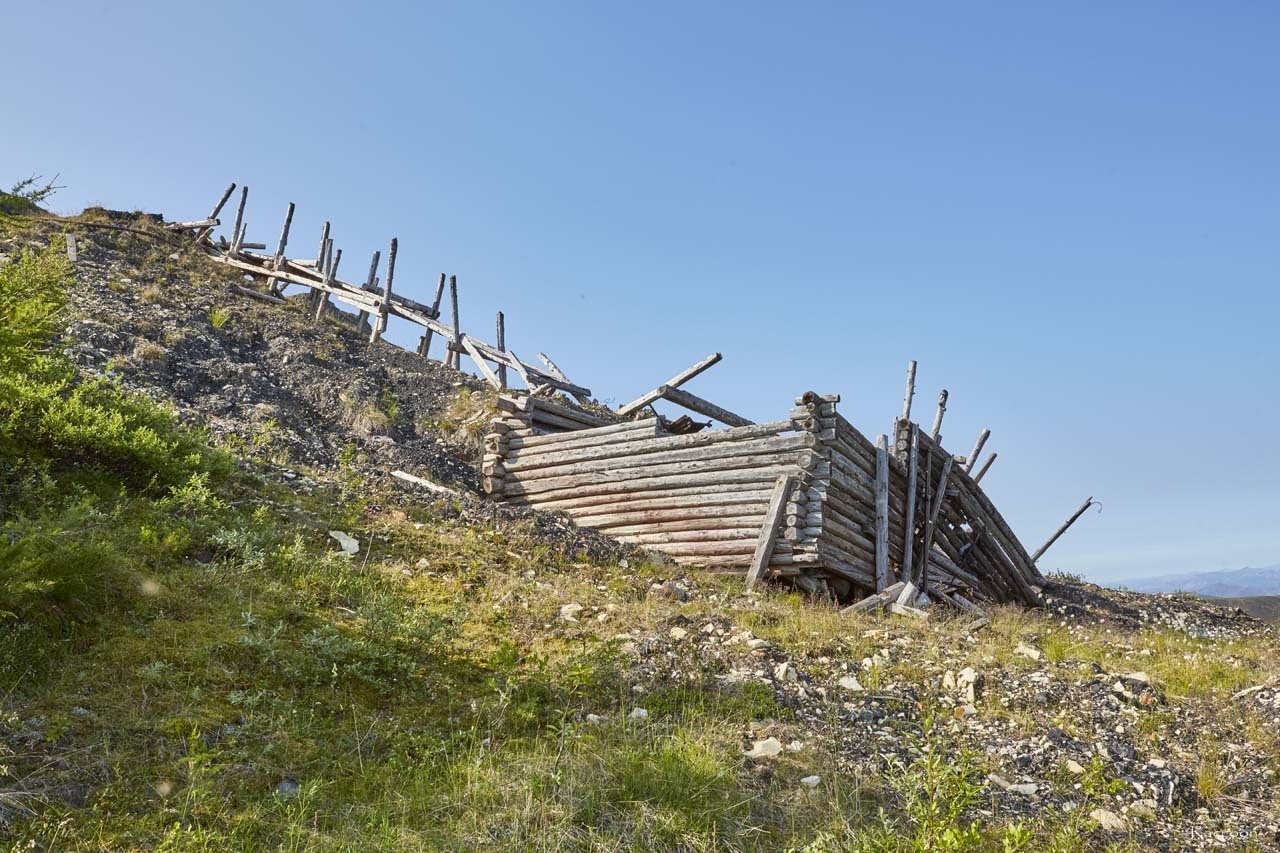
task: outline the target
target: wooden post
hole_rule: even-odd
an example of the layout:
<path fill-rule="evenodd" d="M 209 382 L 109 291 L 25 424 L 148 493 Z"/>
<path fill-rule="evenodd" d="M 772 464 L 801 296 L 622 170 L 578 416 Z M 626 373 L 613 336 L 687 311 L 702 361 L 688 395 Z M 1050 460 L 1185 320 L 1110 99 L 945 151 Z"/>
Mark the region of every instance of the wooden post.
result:
<path fill-rule="evenodd" d="M 890 572 L 888 531 L 889 523 L 889 468 L 887 444 L 887 437 L 882 434 L 877 438 L 876 453 L 876 490 L 875 569 L 876 591 L 880 592 L 893 583 Z"/>
<path fill-rule="evenodd" d="M 459 323 L 459 307 L 457 293 L 456 275 L 450 275 L 449 280 L 449 287 L 452 310 L 452 321 L 454 338 L 451 344 L 449 364 L 456 369 L 460 367 L 460 363 L 462 336 Z"/>
<path fill-rule="evenodd" d="M 335 281 L 343 250 L 338 249 L 332 257 L 326 259 L 326 264 L 324 278 L 327 285 L 332 287 Z M 323 318 L 324 313 L 329 302 L 330 295 L 328 291 L 317 291 L 318 296 L 316 312 L 314 318 L 316 322 L 320 322 Z M 330 241 L 330 250 L 332 246 Z"/>
<path fill-rule="evenodd" d="M 966 473 L 972 471 L 975 463 L 982 449 L 990 435 L 990 429 L 984 428 L 980 433 L 977 439 L 973 450 L 967 459 L 963 469 Z"/>
<path fill-rule="evenodd" d="M 909 453 L 907 490 L 905 506 L 904 531 L 904 554 L 902 566 L 902 579 L 913 582 L 918 588 L 919 584 L 913 574 L 913 551 L 915 536 L 915 517 L 918 469 L 918 443 L 919 427 L 909 421 L 909 407 L 910 397 L 904 411 L 904 422 L 910 423 L 911 439 Z"/>
<path fill-rule="evenodd" d="M 731 427 L 745 426 L 752 425 L 752 421 L 686 391 L 664 385 L 659 388 L 662 398 L 695 412 L 719 421 Z"/>
<path fill-rule="evenodd" d="M 498 311 L 496 317 L 496 345 L 499 351 L 506 352 L 505 341 L 505 332 L 504 315 L 502 311 Z M 497 370 L 497 374 L 500 389 L 507 389 L 507 366 L 503 363 L 499 362 Z"/>
<path fill-rule="evenodd" d="M 915 391 L 915 381 L 917 366 L 916 360 L 911 360 L 908 367 L 906 388 L 902 413 L 900 421 L 909 421 L 911 413 L 912 404 Z"/>
<path fill-rule="evenodd" d="M 974 483 L 976 484 L 980 482 L 985 474 L 990 468 L 998 456 L 998 452 L 993 452 L 987 459 L 974 478 Z"/>
<path fill-rule="evenodd" d="M 219 201 L 215 206 L 206 220 L 215 220 L 237 186 L 233 181 L 226 190 Z"/>
<path fill-rule="evenodd" d="M 948 397 L 948 391 L 943 388 L 939 397 L 937 410 L 930 434 L 932 440 L 936 443 L 940 443 L 940 430 L 946 409 Z"/>
<path fill-rule="evenodd" d="M 750 590 L 766 570 L 776 543 L 787 498 L 792 491 L 794 480 L 790 475 L 780 474 L 776 480 L 769 504 L 746 577 L 746 589 Z"/>
<path fill-rule="evenodd" d="M 439 276 L 437 288 L 431 310 L 432 319 L 438 319 L 443 292 L 446 284 L 446 274 L 442 272 Z M 425 358 L 429 357 L 429 349 L 435 332 L 428 326 L 421 338 L 418 350 L 418 354 Z"/>
<path fill-rule="evenodd" d="M 230 251 L 233 256 L 239 254 L 239 245 L 241 241 L 241 232 L 243 221 L 243 216 L 247 200 L 248 188 L 246 185 L 242 189 L 232 233 L 232 238 Z"/>
<path fill-rule="evenodd" d="M 947 483 L 955 459 L 951 456 L 947 456 L 944 462 L 938 485 L 934 494 L 928 517 L 925 524 L 920 562 L 920 581 L 919 588 L 922 593 L 928 590 L 928 568 L 937 518 L 946 495 Z"/>
<path fill-rule="evenodd" d="M 276 250 L 271 265 L 272 269 L 279 269 L 282 263 L 295 207 L 294 203 L 290 202 L 288 206 L 287 213 L 284 221 Z M 276 292 L 277 279 L 268 275 L 267 286 L 269 291 Z"/>
<path fill-rule="evenodd" d="M 625 417 L 655 401 L 663 395 L 663 388 L 672 389 L 677 388 L 717 363 L 722 359 L 721 353 L 715 352 L 673 377 L 669 380 L 656 388 L 618 409 L 617 414 Z"/>
<path fill-rule="evenodd" d="M 322 271 L 327 258 L 330 230 L 330 221 L 325 221 L 322 228 L 316 264 L 316 269 Z"/>
<path fill-rule="evenodd" d="M 376 286 L 376 272 L 380 259 L 380 251 L 374 251 L 366 280 L 361 288 L 366 291 L 373 291 Z M 359 313 L 357 319 L 357 330 L 361 329 L 368 318 L 368 311 L 363 309 Z"/>
<path fill-rule="evenodd" d="M 1033 565 L 1067 530 L 1090 506 L 1094 504 L 1093 498 L 1089 497 L 1055 533 L 1035 552 L 1031 556 L 1031 561 Z"/>
<path fill-rule="evenodd" d="M 567 384 L 572 384 L 571 381 L 545 353 L 538 352 L 537 357 L 547 369 L 551 376 Z M 588 402 L 590 398 L 579 391 L 569 391 L 577 399 L 579 403 L 584 403 Z"/>
<path fill-rule="evenodd" d="M 387 327 L 389 307 L 392 291 L 395 261 L 398 248 L 398 238 L 392 238 L 387 259 L 387 275 L 384 283 L 383 298 L 379 308 L 378 317 L 374 319 L 371 332 L 370 343 L 374 343 L 380 339 Z"/>

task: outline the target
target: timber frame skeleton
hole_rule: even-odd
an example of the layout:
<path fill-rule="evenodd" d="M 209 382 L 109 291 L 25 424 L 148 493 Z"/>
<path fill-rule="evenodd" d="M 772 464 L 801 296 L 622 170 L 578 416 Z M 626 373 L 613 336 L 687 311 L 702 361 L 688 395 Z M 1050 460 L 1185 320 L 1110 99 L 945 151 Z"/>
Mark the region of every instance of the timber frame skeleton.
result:
<path fill-rule="evenodd" d="M 1091 497 L 1033 555 L 1028 553 L 979 484 L 997 457 L 994 452 L 974 471 L 991 432 L 983 428 L 967 458 L 943 449 L 941 431 L 949 394 L 942 389 L 929 431 L 911 419 L 917 364 L 910 361 L 902 411 L 889 434 L 871 442 L 837 411 L 838 395 L 801 394 L 786 419 L 758 425 L 680 387 L 722 360 L 717 351 L 613 412 L 589 401 L 591 390 L 573 383 L 547 355 L 538 352 L 542 367 L 523 361 L 506 347 L 504 314 L 497 313 L 496 346 L 461 331 L 456 276 L 440 274 L 431 306 L 392 292 L 398 240 L 390 240 L 384 280 L 377 275 L 381 253 L 375 251 L 365 281 L 355 285 L 337 277 L 342 251 L 334 249 L 330 223 L 324 223 L 316 258 L 300 260 L 285 257 L 295 206 L 290 203 L 274 252 L 246 240 L 246 187 L 241 192 L 231 238 L 212 239 L 219 215 L 237 186 L 233 183 L 205 219 L 166 225 L 177 232 L 193 232 L 192 246 L 265 286 L 261 289 L 233 286 L 242 295 L 283 305 L 287 285 L 304 286 L 316 322 L 335 310 L 330 300 L 356 308 L 355 324 L 377 343 L 394 315 L 424 328 L 416 352 L 427 359 L 435 334 L 446 342 L 445 363 L 457 369 L 465 354 L 500 394 L 482 460 L 483 488 L 494 499 L 568 514 L 581 526 L 599 529 L 617 540 L 660 551 L 678 563 L 744 575 L 748 589 L 763 578 L 783 579 L 807 592 L 853 602 L 847 613 L 879 609 L 923 617 L 921 606 L 939 601 L 981 617 L 980 601 L 1042 605 L 1039 558 L 1094 502 Z M 651 408 L 662 399 L 727 426 L 714 431 L 686 416 L 669 421 Z M 450 296 L 451 324 L 440 320 L 446 284 Z M 525 389 L 508 389 L 510 372 L 519 377 Z"/>

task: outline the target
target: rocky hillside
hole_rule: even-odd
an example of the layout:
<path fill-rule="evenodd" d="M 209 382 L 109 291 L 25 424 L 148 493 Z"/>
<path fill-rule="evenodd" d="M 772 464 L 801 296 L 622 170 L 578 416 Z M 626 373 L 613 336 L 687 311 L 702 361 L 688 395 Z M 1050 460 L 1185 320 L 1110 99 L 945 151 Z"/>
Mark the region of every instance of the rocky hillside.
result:
<path fill-rule="evenodd" d="M 1052 578 L 1044 611 L 999 608 L 982 621 L 937 611 L 924 622 L 885 614 L 844 617 L 831 605 L 768 589 L 745 595 L 740 579 L 680 570 L 548 515 L 495 507 L 474 492 L 473 439 L 489 405 L 477 381 L 331 322 L 317 327 L 299 306 L 266 306 L 228 291 L 231 281 L 143 217 L 91 212 L 74 221 L 0 217 L 0 309 L 6 321 L 52 315 L 48 331 L 0 344 L 3 501 L 0 549 L 0 841 L 16 850 L 236 849 L 1125 850 L 1280 849 L 1280 656 L 1274 630 L 1236 611 L 1191 597 L 1107 591 L 1067 577 Z M 446 496 L 388 476 L 398 468 L 451 488 Z M 77 237 L 78 260 L 65 266 L 58 235 L 69 227 Z"/>

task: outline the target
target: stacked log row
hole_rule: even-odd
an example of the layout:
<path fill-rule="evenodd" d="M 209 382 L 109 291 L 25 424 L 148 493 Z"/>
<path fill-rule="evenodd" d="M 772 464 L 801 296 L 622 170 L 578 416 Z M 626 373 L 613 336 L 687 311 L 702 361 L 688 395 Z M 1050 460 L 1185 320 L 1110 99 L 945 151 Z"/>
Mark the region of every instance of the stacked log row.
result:
<path fill-rule="evenodd" d="M 599 529 L 620 541 L 662 551 L 677 562 L 733 572 L 745 572 L 751 562 L 779 474 L 791 475 L 807 488 L 814 472 L 820 471 L 815 433 L 788 420 L 685 435 L 668 434 L 660 417 L 542 436 L 510 413 L 494 421 L 494 429 L 486 440 L 490 451 L 485 486 L 490 493 L 510 502 L 567 513 L 581 525 Z M 767 561 L 772 574 L 796 575 L 804 564 L 818 561 L 814 537 L 779 540 Z"/>
<path fill-rule="evenodd" d="M 921 521 L 913 533 L 922 547 L 928 520 L 922 509 L 939 488 L 945 488 L 932 529 L 931 546 L 928 552 L 928 582 L 933 584 L 942 597 L 961 595 L 989 601 L 1018 601 L 1033 605 L 1043 604 L 1038 587 L 1043 580 L 1027 552 L 993 504 L 970 474 L 939 444 L 909 422 L 902 421 L 896 427 L 894 464 L 905 471 L 911 460 L 912 432 L 916 428 L 916 462 L 920 480 L 920 507 L 914 516 Z M 937 481 L 944 468 L 949 470 L 945 486 Z M 920 560 L 926 555 L 918 551 Z"/>

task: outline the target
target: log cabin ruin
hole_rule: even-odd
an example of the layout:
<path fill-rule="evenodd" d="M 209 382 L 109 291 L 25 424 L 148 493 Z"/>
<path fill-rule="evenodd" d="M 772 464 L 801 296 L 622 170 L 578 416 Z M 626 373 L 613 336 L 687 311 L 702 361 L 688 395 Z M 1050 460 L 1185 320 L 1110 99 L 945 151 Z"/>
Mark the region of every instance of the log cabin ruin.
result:
<path fill-rule="evenodd" d="M 457 278 L 441 273 L 430 306 L 392 292 L 398 241 L 391 240 L 382 278 L 376 251 L 363 283 L 346 282 L 337 276 L 342 252 L 335 251 L 329 222 L 324 223 L 315 259 L 290 259 L 285 256 L 295 206 L 289 205 L 275 250 L 246 240 L 245 208 L 249 189 L 243 188 L 230 238 L 211 236 L 236 185 L 231 184 L 207 218 L 166 226 L 193 235 L 190 243 L 215 261 L 243 273 L 249 286 L 232 287 L 240 295 L 276 303 L 287 302 L 286 287 L 297 286 L 316 322 L 329 317 L 366 331 L 372 344 L 381 338 L 392 315 L 423 328 L 416 354 L 429 359 L 434 335 L 445 343 L 444 363 L 459 369 L 464 355 L 500 394 L 485 442 L 482 488 L 493 499 L 566 514 L 578 524 L 665 555 L 679 564 L 743 575 L 748 589 L 765 578 L 848 604 L 846 612 L 879 609 L 923 618 L 925 605 L 941 603 L 981 617 L 983 602 L 1040 605 L 1042 577 L 1035 562 L 1093 502 L 1089 498 L 1035 554 L 1029 554 L 979 484 L 997 455 L 976 466 L 990 432 L 983 429 L 969 455 L 957 456 L 942 447 L 940 431 L 948 400 L 943 389 L 929 430 L 911 419 L 917 363 L 909 364 L 903 407 L 890 434 L 871 440 L 838 412 L 839 396 L 803 392 L 783 419 L 757 424 L 685 390 L 682 385 L 722 360 L 716 352 L 615 411 L 596 403 L 541 351 L 538 366 L 521 359 L 506 346 L 504 316 L 497 314 L 495 344 L 464 333 L 460 326 Z M 652 408 L 661 399 L 709 420 L 663 417 Z M 447 284 L 451 323 L 440 317 Z M 353 317 L 333 304 L 346 304 L 357 312 Z"/>

